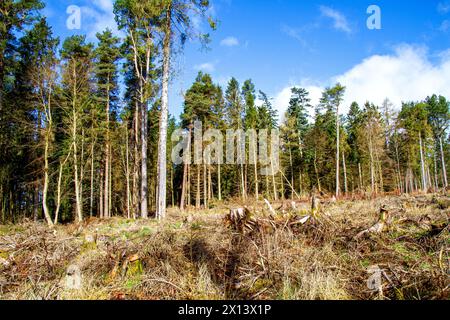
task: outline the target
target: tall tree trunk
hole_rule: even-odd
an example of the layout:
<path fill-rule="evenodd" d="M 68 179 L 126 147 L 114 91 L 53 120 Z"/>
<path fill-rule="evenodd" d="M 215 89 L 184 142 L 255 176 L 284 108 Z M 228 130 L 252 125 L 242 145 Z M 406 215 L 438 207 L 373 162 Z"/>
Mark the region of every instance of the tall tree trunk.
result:
<path fill-rule="evenodd" d="M 148 126 L 147 122 L 148 112 L 146 103 L 141 99 L 142 104 L 141 109 L 142 114 L 141 117 L 141 178 L 141 216 L 144 220 L 148 218 L 148 170 L 147 172 L 148 166 L 147 162 L 148 150 L 148 138 L 147 136 Z"/>
<path fill-rule="evenodd" d="M 364 187 L 363 185 L 363 181 L 362 172 L 361 164 L 362 163 L 358 162 L 358 166 L 359 180 L 359 184 L 360 192 L 362 192 Z"/>
<path fill-rule="evenodd" d="M 137 100 L 135 103 L 134 132 L 134 159 L 133 190 L 133 216 L 137 217 L 139 210 L 139 172 L 140 167 L 139 144 L 140 140 L 139 139 L 139 121 L 140 115 L 139 117 L 140 112 L 139 103 Z"/>
<path fill-rule="evenodd" d="M 73 67 L 73 73 L 72 75 L 75 82 L 73 85 L 72 110 L 73 121 L 72 128 L 72 147 L 73 151 L 74 173 L 75 194 L 76 198 L 76 210 L 78 222 L 81 223 L 83 219 L 82 207 L 82 203 L 80 183 L 79 171 L 78 162 L 77 139 L 77 124 L 78 118 L 76 109 L 77 99 L 77 80 L 75 67 Z"/>
<path fill-rule="evenodd" d="M 336 115 L 336 134 L 337 138 L 336 145 L 336 198 L 339 198 L 340 192 L 340 129 L 339 110 L 339 106 L 337 106 Z"/>
<path fill-rule="evenodd" d="M 170 70 L 171 48 L 172 27 L 171 23 L 172 15 L 172 8 L 170 4 L 166 12 L 166 23 L 164 32 L 163 55 L 163 70 L 162 85 L 161 108 L 161 112 L 159 132 L 158 161 L 158 168 L 159 172 L 158 177 L 158 190 L 156 214 L 158 219 L 164 219 L 166 215 L 166 177 L 167 157 L 166 152 L 168 117 L 168 102 L 169 80 Z"/>
<path fill-rule="evenodd" d="M 440 148 L 441 160 L 442 170 L 442 174 L 444 182 L 444 188 L 447 188 L 448 186 L 448 180 L 446 166 L 444 152 L 442 138 L 441 136 L 439 139 Z"/>
<path fill-rule="evenodd" d="M 221 165 L 219 162 L 218 167 L 218 197 L 219 201 L 222 201 L 222 197 L 221 180 Z"/>
<path fill-rule="evenodd" d="M 200 170 L 201 169 L 199 164 L 196 165 L 197 169 L 197 176 L 196 193 L 196 209 L 200 209 L 201 205 L 201 195 Z"/>
<path fill-rule="evenodd" d="M 437 160 L 436 151 L 437 151 L 436 148 L 434 154 L 433 152 L 434 170 L 434 186 L 436 192 L 439 188 L 439 183 L 437 167 Z"/>
<path fill-rule="evenodd" d="M 192 129 L 192 125 L 189 126 L 187 149 L 186 147 L 185 153 L 183 156 L 183 163 L 184 161 L 183 168 L 184 166 L 183 173 L 182 192 L 181 196 L 180 205 L 180 209 L 184 212 L 186 200 L 187 186 L 188 175 L 189 173 L 188 167 L 190 162 L 191 156 L 191 145 Z"/>
<path fill-rule="evenodd" d="M 272 158 L 272 156 L 270 161 L 271 167 L 272 179 L 273 187 L 274 197 L 275 201 L 278 201 L 278 189 L 276 183 L 276 176 L 274 170 Z"/>
<path fill-rule="evenodd" d="M 294 178 L 294 171 L 293 164 L 292 151 L 290 147 L 289 148 L 290 165 L 291 173 L 291 200 L 295 199 L 294 198 L 294 191 L 295 193 L 294 186 L 295 185 Z"/>
<path fill-rule="evenodd" d="M 400 187 L 400 192 L 403 193 L 404 191 L 404 187 L 402 179 L 402 174 L 400 164 L 400 160 L 398 144 L 397 137 L 395 140 L 395 144 L 396 162 L 397 166 L 398 176 Z"/>
<path fill-rule="evenodd" d="M 258 168 L 257 151 L 257 147 L 253 148 L 254 157 L 255 161 L 254 167 L 255 183 L 255 193 L 256 199 L 258 202 L 259 198 L 259 187 L 258 172 Z"/>
<path fill-rule="evenodd" d="M 347 173 L 346 160 L 345 156 L 345 152 L 343 149 L 342 154 L 343 167 L 344 179 L 344 188 L 345 194 L 348 194 L 348 188 Z"/>
<path fill-rule="evenodd" d="M 204 197 L 204 208 L 207 209 L 208 209 L 208 191 L 207 174 L 207 169 L 205 161 L 203 164 L 203 183 L 204 191 L 203 189 Z"/>
<path fill-rule="evenodd" d="M 244 167 L 242 163 L 240 167 L 240 172 L 241 186 L 242 200 L 246 201 L 246 192 L 245 188 L 244 169 Z"/>
<path fill-rule="evenodd" d="M 426 175 L 425 169 L 425 165 L 423 149 L 423 144 L 422 135 L 423 134 L 419 133 L 419 142 L 420 152 L 421 170 L 422 185 L 422 189 L 425 193 L 428 189 Z"/>
<path fill-rule="evenodd" d="M 90 185 L 90 212 L 89 210 L 90 217 L 93 217 L 93 212 L 94 194 L 94 152 L 94 144 L 92 141 L 91 148 L 91 163 L 90 168 L 91 166 Z"/>
<path fill-rule="evenodd" d="M 126 194 L 127 202 L 126 208 L 127 212 L 127 218 L 130 219 L 131 217 L 131 211 L 130 184 L 130 177 L 129 156 L 129 145 L 128 126 L 128 122 L 125 123 L 126 143 L 126 188 L 127 196 Z"/>
<path fill-rule="evenodd" d="M 48 122 L 45 135 L 44 158 L 44 176 L 43 195 L 42 199 L 43 209 L 44 215 L 48 225 L 51 227 L 53 224 L 49 210 L 47 200 L 49 184 L 49 162 L 48 157 L 49 157 L 50 137 L 52 125 Z"/>
<path fill-rule="evenodd" d="M 370 163 L 370 167 L 371 185 L 371 192 L 376 194 L 377 192 L 375 185 L 376 181 L 375 180 L 375 166 L 374 161 L 375 163 L 373 151 L 372 137 L 370 133 L 369 136 L 369 147 Z"/>
<path fill-rule="evenodd" d="M 62 177 L 65 164 L 66 164 L 70 157 L 70 150 L 68 154 L 64 161 L 60 163 L 59 170 L 58 180 L 57 187 L 56 206 L 54 222 L 54 224 L 58 224 L 59 213 L 61 204 L 62 186 Z"/>
<path fill-rule="evenodd" d="M 212 184 L 211 169 L 211 165 L 208 164 L 208 199 L 211 200 L 213 199 L 213 188 Z"/>
<path fill-rule="evenodd" d="M 104 187 L 103 189 L 104 176 L 103 178 L 104 172 L 100 173 L 100 186 L 99 191 L 100 209 L 100 219 L 104 219 L 105 218 L 104 203 Z"/>
<path fill-rule="evenodd" d="M 108 217 L 111 218 L 112 204 L 112 198 L 113 200 L 112 193 L 112 172 L 113 174 L 112 167 L 112 154 L 111 149 L 110 147 L 110 152 L 109 167 L 110 165 L 109 172 L 109 204 L 108 209 L 109 207 Z"/>
<path fill-rule="evenodd" d="M 314 167 L 316 179 L 318 189 L 319 193 L 322 192 L 321 186 L 320 179 L 318 171 L 317 162 L 317 151 L 315 148 L 314 161 Z"/>
<path fill-rule="evenodd" d="M 191 167 L 190 163 L 187 167 L 188 171 L 187 178 L 187 206 L 190 207 L 191 205 Z"/>
<path fill-rule="evenodd" d="M 109 171 L 110 167 L 109 163 L 110 159 L 110 109 L 109 92 L 109 88 L 107 88 L 106 114 L 106 132 L 105 155 L 105 168 L 104 179 L 104 206 L 103 206 L 105 218 L 110 218 L 109 195 L 109 180 L 110 176 Z M 109 84 L 109 78 L 108 81 Z"/>

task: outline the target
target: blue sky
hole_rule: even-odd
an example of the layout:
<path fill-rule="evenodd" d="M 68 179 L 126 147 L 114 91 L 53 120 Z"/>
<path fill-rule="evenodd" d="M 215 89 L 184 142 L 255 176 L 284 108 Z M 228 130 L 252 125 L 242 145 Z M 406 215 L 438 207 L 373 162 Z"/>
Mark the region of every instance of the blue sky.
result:
<path fill-rule="evenodd" d="M 367 99 L 379 104 L 387 97 L 398 107 L 401 101 L 422 99 L 435 92 L 450 97 L 450 0 L 342 0 L 338 1 L 260 0 L 213 0 L 210 12 L 219 22 L 218 30 L 211 33 L 212 42 L 208 51 L 200 50 L 200 44 L 194 42 L 188 43 L 183 53 L 174 58 L 175 75 L 172 81 L 170 99 L 170 111 L 177 116 L 183 108 L 180 93 L 189 88 L 199 70 L 211 73 L 215 81 L 224 86 L 233 75 L 241 82 L 251 77 L 258 88 L 269 94 L 280 114 L 286 109 L 290 88 L 295 85 L 305 86 L 310 92 L 314 102 L 318 101 L 322 89 L 340 80 L 347 88 L 346 105 L 355 100 L 362 104 Z M 112 10 L 112 0 L 46 0 L 47 7 L 44 12 L 57 35 L 62 38 L 74 34 L 86 34 L 89 40 L 95 40 L 95 32 L 115 25 Z M 69 5 L 76 5 L 82 8 L 81 30 L 68 30 L 66 26 L 67 17 L 66 10 Z M 370 5 L 377 5 L 381 10 L 382 30 L 369 30 L 365 24 L 369 16 L 366 11 Z M 207 30 L 206 24 L 200 24 L 200 28 Z"/>

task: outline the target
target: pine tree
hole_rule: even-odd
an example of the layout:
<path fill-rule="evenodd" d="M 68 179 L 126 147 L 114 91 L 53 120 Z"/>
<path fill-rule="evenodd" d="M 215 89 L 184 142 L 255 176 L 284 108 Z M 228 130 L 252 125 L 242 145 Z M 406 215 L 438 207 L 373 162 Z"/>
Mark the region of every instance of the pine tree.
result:
<path fill-rule="evenodd" d="M 105 121 L 105 130 L 104 173 L 103 194 L 104 198 L 103 211 L 100 215 L 105 218 L 110 218 L 111 214 L 109 205 L 110 201 L 109 189 L 110 189 L 112 171 L 111 162 L 111 142 L 110 123 L 111 113 L 118 107 L 117 104 L 119 99 L 118 94 L 118 76 L 117 63 L 120 57 L 120 51 L 118 46 L 119 38 L 113 36 L 111 30 L 108 29 L 102 33 L 98 33 L 97 37 L 99 41 L 98 46 L 95 51 L 96 59 L 95 69 L 97 85 L 97 98 L 100 104 L 104 106 Z M 91 166 L 92 173 L 93 175 L 93 166 Z M 91 215 L 92 213 L 92 202 L 91 204 Z M 91 192 L 91 202 L 93 195 Z"/>

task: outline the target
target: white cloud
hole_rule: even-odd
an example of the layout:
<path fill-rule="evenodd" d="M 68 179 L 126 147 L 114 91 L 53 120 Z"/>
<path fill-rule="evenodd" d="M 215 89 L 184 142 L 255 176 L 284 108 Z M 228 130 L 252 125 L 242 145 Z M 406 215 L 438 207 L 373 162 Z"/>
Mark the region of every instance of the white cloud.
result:
<path fill-rule="evenodd" d="M 113 0 L 94 0 L 92 8 L 85 6 L 81 7 L 82 19 L 82 28 L 87 31 L 87 37 L 91 40 L 96 40 L 96 33 L 102 32 L 108 28 L 117 36 L 121 37 L 123 36 L 122 32 L 118 30 L 113 11 Z"/>
<path fill-rule="evenodd" d="M 323 16 L 327 17 L 333 20 L 335 29 L 350 34 L 352 31 L 346 18 L 343 14 L 338 11 L 326 6 L 320 6 L 320 10 Z"/>
<path fill-rule="evenodd" d="M 330 79 L 327 83 L 317 85 L 308 80 L 301 81 L 298 85 L 311 91 L 312 104 L 316 105 L 320 98 L 323 88 L 339 82 L 346 87 L 342 113 L 346 113 L 354 100 L 361 105 L 368 101 L 380 106 L 387 97 L 398 110 L 403 102 L 424 100 L 428 95 L 437 94 L 450 97 L 450 49 L 437 55 L 438 61 L 434 63 L 430 61 L 430 56 L 426 48 L 407 45 L 399 45 L 391 55 L 376 55 L 369 57 L 346 72 Z M 290 88 L 294 85 L 289 85 L 278 93 L 274 101 L 274 106 L 282 114 L 287 110 L 290 94 Z"/>
<path fill-rule="evenodd" d="M 236 38 L 231 36 L 222 40 L 220 43 L 221 46 L 225 46 L 229 47 L 238 46 L 239 44 L 239 40 Z"/>
<path fill-rule="evenodd" d="M 215 64 L 210 62 L 209 62 L 198 65 L 195 65 L 194 68 L 195 70 L 200 71 L 206 72 L 210 73 L 215 71 Z"/>

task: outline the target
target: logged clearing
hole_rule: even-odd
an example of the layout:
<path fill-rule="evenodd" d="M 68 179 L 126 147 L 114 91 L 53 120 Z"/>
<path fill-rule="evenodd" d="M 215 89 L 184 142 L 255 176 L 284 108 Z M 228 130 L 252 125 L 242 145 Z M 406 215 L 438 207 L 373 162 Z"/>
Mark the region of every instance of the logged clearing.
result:
<path fill-rule="evenodd" d="M 175 209 L 169 211 L 167 221 L 112 219 L 106 221 L 91 219 L 82 226 L 73 224 L 50 229 L 45 225 L 26 221 L 18 225 L 0 226 L 0 299 L 238 299 L 253 300 L 276 299 L 371 299 L 424 300 L 449 298 L 449 263 L 450 243 L 449 228 L 450 198 L 448 194 L 378 198 L 374 200 L 332 201 L 316 201 L 314 210 L 309 202 L 259 203 L 247 206 L 237 203 L 222 205 L 210 210 L 181 213 Z"/>

